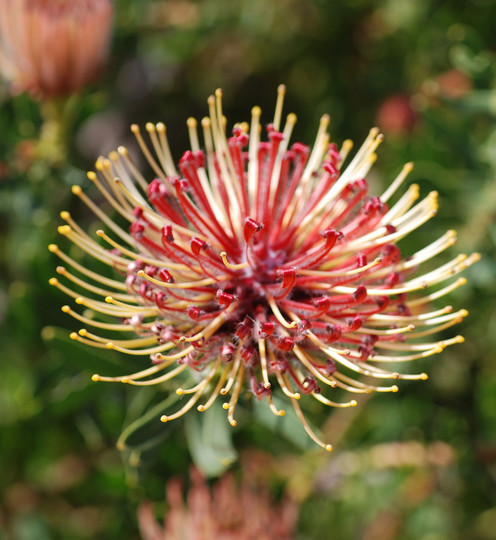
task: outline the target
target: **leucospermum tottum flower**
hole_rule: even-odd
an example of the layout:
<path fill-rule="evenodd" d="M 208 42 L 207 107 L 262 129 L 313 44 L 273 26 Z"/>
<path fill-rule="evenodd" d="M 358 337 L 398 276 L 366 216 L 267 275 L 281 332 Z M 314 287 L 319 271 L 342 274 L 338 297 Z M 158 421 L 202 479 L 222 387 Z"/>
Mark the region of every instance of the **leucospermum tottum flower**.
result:
<path fill-rule="evenodd" d="M 0 0 L 0 74 L 10 81 L 14 92 L 29 91 L 34 97 L 51 98 L 76 92 L 91 82 L 99 75 L 107 60 L 112 24 L 113 7 L 111 0 Z"/>
<path fill-rule="evenodd" d="M 115 269 L 120 278 L 106 278 L 81 265 L 54 245 L 49 248 L 77 273 L 58 267 L 64 283 L 53 277 L 50 282 L 94 313 L 120 318 L 116 324 L 79 313 L 66 305 L 63 309 L 86 326 L 71 337 L 89 345 L 152 358 L 149 366 L 119 377 L 93 376 L 94 381 L 119 381 L 135 385 L 151 385 L 168 381 L 181 374 L 190 374 L 191 384 L 177 389 L 184 401 L 179 410 L 161 418 L 165 421 L 176 419 L 193 407 L 205 412 L 220 395 L 230 423 L 235 426 L 235 406 L 246 391 L 267 402 L 274 415 L 284 415 L 273 402 L 273 392 L 284 394 L 310 437 L 325 449 L 332 449 L 309 426 L 300 407 L 300 397 L 305 394 L 330 407 L 356 406 L 356 400 L 335 401 L 336 387 L 354 394 L 397 391 L 396 379 L 427 379 L 426 373 L 410 374 L 401 369 L 404 363 L 432 355 L 463 339 L 459 336 L 438 341 L 435 334 L 460 322 L 467 311 L 431 307 L 431 303 L 464 283 L 464 278 L 451 279 L 479 257 L 461 255 L 431 271 L 416 270 L 455 242 L 455 234 L 452 230 L 406 259 L 395 243 L 436 215 L 436 192 L 418 202 L 419 186 L 413 185 L 392 204 L 388 205 L 413 166 L 408 163 L 380 197 L 369 196 L 366 176 L 376 157 L 375 152 L 383 137 L 374 128 L 345 168 L 344 164 L 353 144 L 346 140 L 340 149 L 328 139 L 329 116 L 322 117 L 313 148 L 289 141 L 297 117 L 290 113 L 280 129 L 285 88 L 280 86 L 273 122 L 267 126 L 267 141 L 261 141 L 261 108 L 252 108 L 251 124 L 237 123 L 228 137 L 220 90 L 208 99 L 209 115 L 201 121 L 205 151 L 200 149 L 196 119 L 187 120 L 192 148 L 184 153 L 177 169 L 171 157 L 164 124 L 147 124 L 148 144 L 136 124 L 131 129 L 156 178 L 148 184 L 124 147 L 96 161 L 96 171 L 87 175 L 115 211 L 130 225 L 124 229 L 76 186 L 72 190 L 96 215 L 107 229 L 96 232 L 101 242 L 95 241 L 64 212 L 60 233 L 86 252 Z M 125 340 L 115 331 L 131 337 Z"/>

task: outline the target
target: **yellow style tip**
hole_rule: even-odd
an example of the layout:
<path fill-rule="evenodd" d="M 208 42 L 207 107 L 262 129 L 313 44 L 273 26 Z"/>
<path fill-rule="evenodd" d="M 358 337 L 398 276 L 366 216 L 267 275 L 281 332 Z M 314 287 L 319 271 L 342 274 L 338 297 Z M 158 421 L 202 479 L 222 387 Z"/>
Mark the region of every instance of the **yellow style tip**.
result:
<path fill-rule="evenodd" d="M 160 419 L 161 422 L 166 423 L 168 421 L 168 417 L 166 415 L 162 415 Z"/>
<path fill-rule="evenodd" d="M 326 114 L 323 114 L 320 120 L 321 126 L 322 124 L 325 128 L 326 127 L 330 124 L 331 118 L 329 114 L 325 113 Z"/>
<path fill-rule="evenodd" d="M 326 444 L 325 446 L 325 450 L 329 452 L 330 452 L 334 449 L 333 448 L 331 444 Z"/>
<path fill-rule="evenodd" d="M 71 189 L 72 193 L 75 195 L 80 195 L 82 192 L 82 188 L 78 185 L 73 185 Z"/>
<path fill-rule="evenodd" d="M 91 379 L 93 382 L 97 382 L 101 380 L 100 375 L 96 374 L 93 374 L 91 378 Z"/>
<path fill-rule="evenodd" d="M 297 120 L 297 115 L 294 113 L 289 113 L 287 116 L 287 122 L 290 124 L 296 124 Z"/>

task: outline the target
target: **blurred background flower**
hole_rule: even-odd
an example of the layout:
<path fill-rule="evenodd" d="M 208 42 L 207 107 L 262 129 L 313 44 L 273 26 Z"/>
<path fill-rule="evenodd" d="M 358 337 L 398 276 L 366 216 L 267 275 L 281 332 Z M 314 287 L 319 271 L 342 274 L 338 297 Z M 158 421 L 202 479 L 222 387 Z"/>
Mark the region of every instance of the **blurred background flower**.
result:
<path fill-rule="evenodd" d="M 101 74 L 107 64 L 112 30 L 113 8 L 112 0 L 0 0 L 0 73 L 11 95 L 26 92 L 35 100 L 40 101 L 40 111 L 43 121 L 39 139 L 33 146 L 35 159 L 50 166 L 59 165 L 65 160 L 74 110 L 78 105 L 77 94 L 81 92 Z M 30 170 L 30 166 L 24 166 L 26 172 Z"/>
<path fill-rule="evenodd" d="M 0 72 L 8 82 L 12 93 L 27 91 L 35 98 L 44 100 L 81 91 L 87 84 L 92 83 L 104 68 L 108 57 L 113 11 L 111 0 L 0 0 Z"/>
<path fill-rule="evenodd" d="M 272 500 L 266 487 L 257 486 L 255 481 L 244 478 L 240 488 L 232 475 L 227 473 L 217 481 L 213 487 L 209 488 L 201 474 L 193 469 L 186 503 L 185 505 L 181 483 L 176 477 L 167 482 L 167 498 L 168 508 L 165 513 L 163 529 L 155 519 L 152 505 L 146 501 L 140 506 L 138 517 L 142 540 L 253 540 L 289 540 L 294 537 L 297 514 L 297 505 L 286 499 L 277 506 Z"/>
<path fill-rule="evenodd" d="M 395 135 L 402 136 L 406 135 L 409 131 L 413 130 L 417 121 L 417 116 L 411 103 L 411 99 L 408 95 L 399 93 L 388 97 L 381 103 L 377 111 L 376 120 L 377 124 L 386 135 Z"/>
<path fill-rule="evenodd" d="M 496 526 L 496 468 L 495 263 L 496 142 L 494 0 L 471 0 L 462 5 L 424 0 L 325 2 L 318 0 L 243 0 L 227 3 L 220 0 L 122 0 L 116 3 L 112 58 L 98 82 L 73 101 L 65 143 L 70 159 L 59 159 L 57 168 L 36 158 L 35 149 L 43 121 L 38 104 L 25 93 L 12 97 L 8 84 L 0 89 L 0 339 L 2 346 L 0 389 L 1 456 L 4 467 L 0 480 L 0 537 L 24 540 L 60 538 L 138 539 L 136 508 L 144 498 L 162 502 L 164 481 L 177 475 L 187 482 L 191 458 L 207 476 L 218 476 L 228 467 L 238 470 L 237 449 L 263 447 L 269 452 L 260 458 L 270 482 L 299 495 L 301 510 L 295 538 L 311 539 L 333 534 L 337 540 L 383 538 L 407 540 L 491 540 Z M 54 242 L 59 210 L 67 209 L 92 234 L 95 225 L 85 209 L 70 198 L 69 186 L 79 182 L 98 154 L 105 154 L 121 144 L 134 148 L 129 124 L 166 120 L 173 155 L 179 155 L 189 142 L 184 117 L 204 114 L 204 97 L 217 87 L 224 88 L 226 116 L 245 119 L 253 102 L 272 110 L 277 84 L 288 85 L 287 109 L 299 112 L 294 137 L 311 144 L 319 117 L 330 112 L 332 140 L 361 140 L 377 117 L 380 106 L 392 96 L 406 96 L 416 123 L 387 137 L 370 180 L 376 193 L 381 189 L 381 178 L 393 178 L 408 160 L 416 163 L 410 179 L 421 182 L 423 193 L 439 190 L 441 203 L 437 217 L 401 243 L 402 252 L 412 253 L 450 228 L 458 229 L 460 251 L 482 251 L 483 260 L 467 272 L 469 283 L 449 297 L 452 304 L 465 306 L 471 313 L 460 329 L 468 341 L 417 367 L 430 373 L 427 384 L 403 384 L 398 399 L 379 395 L 370 399 L 366 406 L 336 411 L 326 420 L 317 410 L 310 410 L 334 445 L 334 453 L 313 452 L 288 415 L 278 419 L 254 403 L 255 422 L 241 422 L 233 442 L 223 409 L 212 408 L 204 419 L 194 413 L 184 421 L 157 425 L 153 419 L 171 405 L 153 395 L 120 385 L 97 386 L 89 379 L 94 372 L 122 373 L 122 360 L 110 351 L 89 351 L 68 339 L 67 321 L 47 281 L 55 263 L 45 246 Z"/>

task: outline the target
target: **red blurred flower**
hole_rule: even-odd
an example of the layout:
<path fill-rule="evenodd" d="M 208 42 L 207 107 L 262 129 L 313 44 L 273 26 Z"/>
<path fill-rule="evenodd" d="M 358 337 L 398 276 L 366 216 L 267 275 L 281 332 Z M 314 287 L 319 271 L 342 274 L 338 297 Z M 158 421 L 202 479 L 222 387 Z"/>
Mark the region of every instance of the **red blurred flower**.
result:
<path fill-rule="evenodd" d="M 403 134 L 409 132 L 414 128 L 417 119 L 416 114 L 412 107 L 410 97 L 404 94 L 394 94 L 384 100 L 377 111 L 376 120 L 377 125 L 387 134 Z"/>
<path fill-rule="evenodd" d="M 416 274 L 418 267 L 454 244 L 456 235 L 452 230 L 406 259 L 395 243 L 428 221 L 438 211 L 435 191 L 416 204 L 420 189 L 414 184 L 389 207 L 389 203 L 413 167 L 408 163 L 381 196 L 370 196 L 365 178 L 376 157 L 375 152 L 383 137 L 374 128 L 346 168 L 342 166 L 353 144 L 346 140 L 340 149 L 328 140 L 329 116 L 323 116 L 313 148 L 289 141 L 297 117 L 291 113 L 280 130 L 284 88 L 280 88 L 273 122 L 267 126 L 268 141 L 260 141 L 260 108 L 253 107 L 251 123 L 235 124 L 232 136 L 226 137 L 220 90 L 209 98 L 210 115 L 202 120 L 206 152 L 200 149 L 195 119 L 188 119 L 191 147 L 181 158 L 178 171 L 171 158 L 164 124 L 146 124 L 152 150 L 135 124 L 131 129 L 157 178 L 148 184 L 123 147 L 96 162 L 97 172 L 87 174 L 120 217 L 115 222 L 76 185 L 72 190 L 97 215 L 108 230 L 96 232 L 105 245 L 96 242 L 64 212 L 59 232 L 92 256 L 114 268 L 121 277 L 111 279 L 85 268 L 52 244 L 49 249 L 75 270 L 79 277 L 60 266 L 56 271 L 77 286 L 79 293 L 53 277 L 51 282 L 95 315 L 79 314 L 66 305 L 63 310 L 97 332 L 83 328 L 71 338 L 93 346 L 151 358 L 150 365 L 122 377 L 93 376 L 94 380 L 119 381 L 135 385 L 151 385 L 179 378 L 178 394 L 187 397 L 179 411 L 162 417 L 163 422 L 177 418 L 194 406 L 204 412 L 218 396 L 229 396 L 224 404 L 230 424 L 236 425 L 234 414 L 239 397 L 248 391 L 258 399 L 265 399 L 275 415 L 286 414 L 273 403 L 274 391 L 285 395 L 312 440 L 330 451 L 309 426 L 299 405 L 301 395 L 309 395 L 325 405 L 340 407 L 356 405 L 356 400 L 339 401 L 339 388 L 354 394 L 397 391 L 396 384 L 376 384 L 387 379 L 427 379 L 427 374 L 405 374 L 398 368 L 408 361 L 424 358 L 462 340 L 461 336 L 438 341 L 433 335 L 461 321 L 467 311 L 453 312 L 451 306 L 429 311 L 432 302 L 466 281 L 462 278 L 436 289 L 479 258 L 460 255 L 442 266 Z M 108 323 L 108 315 L 122 319 L 119 323 Z M 100 336 L 118 331 L 118 337 Z M 119 225 L 128 221 L 129 232 Z"/>
<path fill-rule="evenodd" d="M 437 94 L 450 99 L 458 99 L 466 95 L 472 90 L 473 84 L 472 79 L 458 69 L 452 69 L 437 76 L 434 80 L 437 86 L 436 87 Z"/>
<path fill-rule="evenodd" d="M 113 8 L 111 0 L 0 0 L 0 74 L 9 81 L 13 92 L 29 91 L 35 97 L 48 98 L 65 95 L 79 91 L 99 75 L 106 63 L 111 32 Z"/>
<path fill-rule="evenodd" d="M 167 483 L 167 500 L 169 508 L 166 513 L 163 529 L 155 520 L 151 503 L 145 503 L 141 505 L 138 516 L 141 535 L 143 540 L 288 540 L 293 537 L 297 516 L 296 506 L 287 500 L 277 506 L 272 502 L 266 489 L 252 489 L 246 480 L 239 489 L 232 476 L 228 474 L 218 481 L 211 490 L 199 473 L 194 471 L 191 476 L 192 481 L 186 505 L 184 501 L 180 481 L 173 479 Z"/>

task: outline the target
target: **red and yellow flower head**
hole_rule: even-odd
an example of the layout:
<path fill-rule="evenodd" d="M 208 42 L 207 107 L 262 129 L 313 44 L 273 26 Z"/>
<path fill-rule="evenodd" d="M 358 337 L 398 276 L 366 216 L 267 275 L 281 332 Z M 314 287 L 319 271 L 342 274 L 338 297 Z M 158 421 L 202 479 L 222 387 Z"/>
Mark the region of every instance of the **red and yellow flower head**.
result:
<path fill-rule="evenodd" d="M 460 255 L 433 270 L 422 271 L 423 265 L 454 244 L 457 235 L 450 231 L 409 257 L 403 257 L 396 243 L 435 216 L 437 208 L 435 191 L 418 203 L 419 187 L 413 184 L 401 196 L 396 195 L 413 166 L 408 163 L 381 196 L 370 196 L 366 179 L 383 136 L 375 128 L 345 167 L 353 143 L 346 140 L 340 148 L 329 141 L 329 116 L 322 117 L 313 148 L 289 141 L 297 116 L 289 114 L 283 127 L 281 121 L 285 87 L 280 85 L 274 118 L 266 128 L 267 138 L 262 141 L 261 108 L 252 108 L 251 123 L 238 123 L 227 136 L 220 89 L 208 99 L 209 113 L 201 122 L 205 150 L 200 147 L 196 119 L 187 120 L 192 148 L 184 153 L 176 169 L 168 146 L 165 124 L 147 124 L 148 144 L 135 124 L 131 129 L 156 178 L 148 183 L 123 147 L 96 161 L 96 171 L 87 175 L 127 227 L 123 227 L 76 185 L 72 191 L 97 215 L 104 227 L 94 240 L 65 211 L 59 232 L 84 251 L 115 269 L 117 278 L 104 277 L 83 266 L 52 244 L 49 248 L 73 269 L 57 268 L 65 283 L 53 277 L 52 283 L 94 314 L 88 317 L 66 306 L 62 309 L 86 325 L 71 337 L 86 344 L 151 358 L 148 366 L 120 377 L 93 376 L 94 381 L 119 381 L 135 385 L 153 385 L 182 376 L 177 392 L 185 400 L 179 410 L 162 417 L 163 422 L 176 419 L 195 406 L 200 411 L 206 411 L 220 395 L 230 423 L 235 426 L 235 408 L 241 396 L 248 392 L 266 401 L 275 415 L 285 415 L 273 402 L 273 393 L 284 393 L 311 439 L 329 451 L 332 447 L 313 432 L 300 407 L 300 397 L 308 395 L 327 406 L 342 407 L 357 405 L 354 399 L 340 403 L 334 396 L 341 388 L 353 394 L 397 391 L 396 380 L 427 379 L 426 373 L 410 374 L 401 369 L 405 362 L 425 358 L 463 340 L 460 336 L 439 340 L 435 334 L 460 322 L 468 312 L 450 307 L 432 308 L 433 302 L 466 282 L 457 275 L 480 257 Z M 119 321 L 107 322 L 109 314 Z"/>

